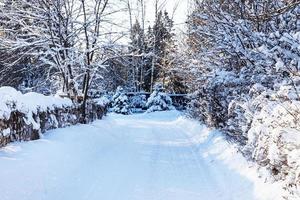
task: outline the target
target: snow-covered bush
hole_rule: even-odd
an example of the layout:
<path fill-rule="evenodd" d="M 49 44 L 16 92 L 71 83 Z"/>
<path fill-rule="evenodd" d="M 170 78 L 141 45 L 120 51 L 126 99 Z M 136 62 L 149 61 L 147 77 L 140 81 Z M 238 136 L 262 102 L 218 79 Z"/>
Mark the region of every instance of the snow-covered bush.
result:
<path fill-rule="evenodd" d="M 290 82 L 286 81 L 275 85 L 273 90 L 266 88 L 259 84 L 252 85 L 248 95 L 244 95 L 244 98 L 234 99 L 230 104 L 228 111 L 229 118 L 225 129 L 227 133 L 242 143 L 241 149 L 245 155 L 254 160 L 263 168 L 268 170 L 269 174 L 266 178 L 272 181 L 285 181 L 288 191 L 295 192 L 300 183 L 300 133 L 300 101 L 298 91 L 300 88 L 296 77 L 292 82 L 298 85 L 292 86 Z"/>
<path fill-rule="evenodd" d="M 40 138 L 41 133 L 54 128 L 64 127 L 75 124 L 80 123 L 82 118 L 82 110 L 80 105 L 75 104 L 69 99 L 51 96 L 45 96 L 34 92 L 23 94 L 10 87 L 0 87 L 0 147 L 5 145 L 10 142 L 31 140 Z M 90 122 L 97 119 L 101 119 L 107 110 L 107 101 L 103 99 L 98 101 L 88 100 L 86 110 L 87 110 L 86 121 Z"/>
<path fill-rule="evenodd" d="M 133 109 L 142 109 L 146 108 L 146 106 L 147 100 L 146 95 L 142 94 L 138 94 L 140 93 L 133 95 L 130 99 L 130 107 Z"/>
<path fill-rule="evenodd" d="M 108 106 L 111 102 L 111 101 L 108 96 L 104 95 L 104 96 L 94 99 L 93 99 L 96 104 L 102 106 L 103 107 Z"/>
<path fill-rule="evenodd" d="M 112 98 L 112 111 L 117 113 L 124 114 L 126 115 L 131 113 L 129 104 L 129 100 L 127 96 L 124 91 L 124 89 L 120 86 L 119 85 L 116 91 L 116 92 Z"/>
<path fill-rule="evenodd" d="M 274 88 L 274 85 L 281 82 L 292 74 L 298 74 L 299 68 L 300 50 L 298 47 L 300 44 L 300 30 L 299 21 L 297 17 L 300 10 L 300 6 L 290 4 L 283 0 L 271 2 L 267 5 L 259 1 L 228 0 L 225 4 L 220 1 L 214 1 L 205 0 L 201 1 L 195 1 L 195 9 L 190 16 L 189 21 L 190 34 L 188 39 L 190 60 L 187 70 L 193 75 L 196 70 L 196 76 L 189 82 L 189 86 L 197 97 L 193 99 L 192 104 L 197 105 L 196 109 L 191 105 L 192 116 L 196 115 L 203 121 L 211 126 L 228 129 L 227 125 L 230 118 L 228 111 L 229 107 L 233 108 L 234 105 L 229 105 L 234 100 L 239 101 L 243 99 L 247 102 L 249 91 L 254 84 L 259 84 L 269 89 Z M 270 14 L 277 10 L 281 10 L 284 6 L 286 9 L 277 15 Z M 194 60 L 197 60 L 197 64 L 193 66 Z M 266 19 L 259 19 L 266 15 Z"/>
<path fill-rule="evenodd" d="M 32 114 L 37 114 L 37 112 L 46 112 L 49 110 L 53 110 L 56 108 L 63 108 L 70 107 L 74 106 L 70 99 L 50 96 L 45 96 L 41 94 L 31 92 L 29 93 L 23 94 L 11 87 L 0 87 L 0 119 L 10 119 L 10 114 L 14 111 L 18 111 L 25 114 L 28 118 L 32 118 Z"/>
<path fill-rule="evenodd" d="M 293 86 L 281 84 L 276 91 L 271 91 L 265 92 L 253 99 L 250 103 L 253 115 L 251 125 L 247 133 L 248 142 L 244 149 L 248 151 L 252 152 L 252 158 L 256 160 L 260 165 L 269 169 L 271 176 L 270 177 L 275 180 L 285 180 L 288 186 L 294 187 L 299 186 L 300 182 L 300 109 L 299 111 L 300 105 L 299 96 Z"/>
<path fill-rule="evenodd" d="M 191 78 L 188 82 L 190 90 L 192 91 L 190 109 L 191 116 L 198 118 L 209 126 L 220 128 L 232 139 L 239 142 L 244 155 L 255 160 L 261 166 L 269 171 L 272 179 L 286 181 L 288 190 L 300 185 L 299 178 L 299 151 L 300 147 L 299 132 L 299 92 L 300 83 L 299 79 L 300 59 L 300 26 L 299 21 L 300 5 L 291 1 L 271 1 L 267 4 L 263 1 L 245 1 L 239 0 L 215 1 L 205 0 L 199 1 L 195 0 L 195 9 L 188 19 L 190 34 L 188 40 L 189 48 L 188 54 L 189 60 L 187 70 Z"/>
<path fill-rule="evenodd" d="M 172 105 L 172 100 L 167 94 L 163 92 L 163 88 L 162 84 L 159 83 L 154 86 L 154 90 L 153 92 L 148 99 L 146 104 L 147 110 L 147 112 L 151 112 L 169 110 L 174 109 L 174 107 Z"/>

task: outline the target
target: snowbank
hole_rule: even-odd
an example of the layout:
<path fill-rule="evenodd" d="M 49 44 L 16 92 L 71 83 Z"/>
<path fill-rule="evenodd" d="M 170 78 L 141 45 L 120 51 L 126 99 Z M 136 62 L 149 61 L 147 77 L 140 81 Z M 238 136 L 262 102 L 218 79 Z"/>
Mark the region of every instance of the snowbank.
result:
<path fill-rule="evenodd" d="M 82 109 L 80 105 L 73 104 L 71 100 L 66 98 L 62 98 L 58 96 L 46 96 L 36 93 L 32 93 L 23 94 L 10 87 L 0 87 L 0 147 L 14 141 L 21 141 L 32 140 L 40 138 L 42 133 L 43 133 L 47 130 L 71 125 L 79 123 L 85 117 L 87 122 L 90 122 L 96 119 L 100 119 L 106 112 L 108 101 L 102 97 L 96 101 L 89 101 L 86 107 L 87 111 L 87 116 L 82 116 Z"/>
<path fill-rule="evenodd" d="M 272 182 L 264 180 L 270 175 L 268 171 L 262 168 L 256 163 L 248 160 L 243 156 L 239 150 L 239 146 L 233 143 L 229 143 L 222 132 L 211 129 L 201 124 L 196 120 L 187 119 L 186 117 L 179 117 L 174 121 L 169 126 L 180 127 L 185 134 L 186 140 L 178 140 L 174 142 L 164 142 L 164 145 L 179 146 L 190 146 L 194 147 L 194 153 L 200 153 L 196 156 L 202 156 L 209 164 L 208 168 L 213 169 L 221 174 L 228 168 L 244 177 L 252 182 L 254 191 L 253 192 L 256 200 L 283 200 L 285 196 L 289 199 L 293 199 L 284 189 L 284 181 Z M 226 180 L 229 184 L 235 179 L 229 176 Z M 168 112 L 172 115 L 176 115 L 176 112 Z M 219 173 L 214 176 L 218 178 Z"/>
<path fill-rule="evenodd" d="M 71 107 L 74 105 L 70 99 L 50 96 L 45 96 L 41 94 L 31 92 L 29 93 L 23 94 L 11 87 L 0 87 L 0 119 L 4 119 L 8 120 L 10 118 L 10 114 L 14 111 L 18 111 L 22 113 L 27 115 L 31 115 L 32 113 L 37 114 L 38 111 L 42 112 L 46 112 L 48 110 L 53 110 L 56 108 L 62 108 Z"/>
<path fill-rule="evenodd" d="M 211 142 L 203 156 L 209 158 L 213 157 L 217 159 L 233 170 L 238 172 L 240 174 L 253 182 L 253 184 L 255 199 L 264 200 L 283 200 L 285 196 L 289 196 L 284 189 L 284 183 L 280 181 L 281 182 L 271 182 L 265 181 L 265 177 L 269 176 L 268 171 L 262 169 L 255 163 L 246 160 L 244 156 L 238 151 L 238 146 L 233 145 L 228 143 L 224 137 L 219 132 L 215 132 L 214 135 L 210 138 L 212 142 Z"/>
<path fill-rule="evenodd" d="M 230 115 L 232 118 L 228 123 L 233 131 L 228 133 L 237 138 L 246 138 L 246 142 L 242 150 L 245 154 L 257 162 L 262 170 L 266 170 L 265 177 L 268 181 L 274 182 L 284 182 L 286 190 L 290 192 L 295 199 L 300 199 L 300 193 L 299 187 L 300 183 L 300 128 L 300 114 L 299 110 L 300 106 L 299 96 L 293 86 L 281 84 L 274 90 L 270 90 L 260 85 L 256 84 L 251 88 L 250 93 L 251 99 L 241 99 L 238 101 L 232 101 L 229 110 Z"/>

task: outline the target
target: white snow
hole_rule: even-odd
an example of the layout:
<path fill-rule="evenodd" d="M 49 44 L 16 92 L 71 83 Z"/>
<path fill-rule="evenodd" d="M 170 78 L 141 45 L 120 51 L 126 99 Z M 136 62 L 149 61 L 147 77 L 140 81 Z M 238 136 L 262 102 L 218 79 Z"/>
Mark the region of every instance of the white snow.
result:
<path fill-rule="evenodd" d="M 154 90 L 148 99 L 146 104 L 147 110 L 147 112 L 151 112 L 160 111 L 171 110 L 175 108 L 172 105 L 172 100 L 167 93 L 163 92 L 163 88 L 162 84 L 159 83 L 154 86 Z"/>
<path fill-rule="evenodd" d="M 86 125 L 79 125 L 50 131 L 40 140 L 23 143 L 14 143 L 0 150 L 0 188 L 1 200 L 155 200 L 271 200 L 280 199 L 280 190 L 278 185 L 270 185 L 257 178 L 257 174 L 254 166 L 246 162 L 233 146 L 226 143 L 219 132 L 210 130 L 197 122 L 184 118 L 178 111 L 168 111 L 126 116 L 122 115 L 112 114 L 102 120 Z"/>
<path fill-rule="evenodd" d="M 110 103 L 110 100 L 105 96 L 103 96 L 101 97 L 93 100 L 97 103 L 96 104 L 101 106 L 104 107 Z"/>
<path fill-rule="evenodd" d="M 22 113 L 26 114 L 31 124 L 34 120 L 30 120 L 32 113 L 37 113 L 38 110 L 43 111 L 47 111 L 47 109 L 52 110 L 56 107 L 57 108 L 69 107 L 73 105 L 71 100 L 58 97 L 50 96 L 45 96 L 41 94 L 31 92 L 29 93 L 23 94 L 11 87 L 0 87 L 0 119 L 9 119 L 10 115 L 12 111 L 17 110 Z"/>
<path fill-rule="evenodd" d="M 120 86 L 119 85 L 116 91 L 116 92 L 112 98 L 112 111 L 118 113 L 126 114 L 130 114 L 131 112 L 129 104 L 129 100 L 127 96 L 124 91 L 124 89 Z"/>
<path fill-rule="evenodd" d="M 10 128 L 8 128 L 3 130 L 2 131 L 2 135 L 4 136 L 8 136 L 10 133 Z"/>

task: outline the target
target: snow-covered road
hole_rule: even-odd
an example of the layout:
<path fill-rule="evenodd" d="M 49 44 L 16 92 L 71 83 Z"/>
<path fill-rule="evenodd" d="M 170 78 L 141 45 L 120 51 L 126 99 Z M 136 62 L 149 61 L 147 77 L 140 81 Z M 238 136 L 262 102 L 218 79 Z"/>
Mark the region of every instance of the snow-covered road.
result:
<path fill-rule="evenodd" d="M 225 149 L 214 148 L 219 145 L 216 135 L 197 123 L 180 117 L 180 113 L 172 111 L 156 113 L 125 116 L 111 114 L 103 119 L 88 125 L 81 125 L 49 131 L 42 139 L 35 141 L 11 144 L 0 151 L 0 200 L 7 200 L 236 200 L 253 200 L 257 194 L 254 183 L 233 169 L 227 166 L 220 158 L 220 153 L 224 153 Z"/>

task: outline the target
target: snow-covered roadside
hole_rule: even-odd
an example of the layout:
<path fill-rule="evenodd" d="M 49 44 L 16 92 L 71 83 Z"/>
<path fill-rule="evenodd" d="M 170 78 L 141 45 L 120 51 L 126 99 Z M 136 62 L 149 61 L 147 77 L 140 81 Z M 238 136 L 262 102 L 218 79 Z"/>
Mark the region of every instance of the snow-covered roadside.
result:
<path fill-rule="evenodd" d="M 208 146 L 206 151 L 201 155 L 213 161 L 215 159 L 219 160 L 225 164 L 228 167 L 239 173 L 248 179 L 253 182 L 255 198 L 263 200 L 267 199 L 272 200 L 282 200 L 284 195 L 285 195 L 285 191 L 283 190 L 284 184 L 279 182 L 276 183 L 266 182 L 265 177 L 269 176 L 268 172 L 261 169 L 260 170 L 258 165 L 250 161 L 246 160 L 246 158 L 239 152 L 237 147 L 233 144 L 227 142 L 221 134 L 222 133 L 215 131 L 217 132 L 211 132 L 212 136 L 212 139 Z"/>
<path fill-rule="evenodd" d="M 11 87 L 0 87 L 0 147 L 4 146 L 8 143 L 15 141 L 36 139 L 40 137 L 42 132 L 46 130 L 64 126 L 63 121 L 67 124 L 69 122 L 76 116 L 68 113 L 71 109 L 75 109 L 75 107 L 70 99 L 51 96 L 47 96 L 37 93 L 32 92 L 24 94 Z"/>
<path fill-rule="evenodd" d="M 180 145 L 194 145 L 198 146 L 199 154 L 205 159 L 210 161 L 211 167 L 218 167 L 218 163 L 215 164 L 216 160 L 222 163 L 227 167 L 237 172 L 244 177 L 245 177 L 253 183 L 254 195 L 256 199 L 261 200 L 282 200 L 284 196 L 288 196 L 288 200 L 292 200 L 293 198 L 297 199 L 297 197 L 292 197 L 283 189 L 285 184 L 284 182 L 277 182 L 271 183 L 265 179 L 270 175 L 267 170 L 265 170 L 257 165 L 256 163 L 249 161 L 238 151 L 238 147 L 234 144 L 229 142 L 225 139 L 223 134 L 219 131 L 210 129 L 203 125 L 199 124 L 197 120 L 188 119 L 182 116 L 173 122 L 174 126 L 178 126 L 185 130 L 188 139 L 186 141 L 182 141 Z"/>
<path fill-rule="evenodd" d="M 224 140 L 219 132 L 209 130 L 195 121 L 182 117 L 178 111 L 168 111 L 126 116 L 122 115 L 111 114 L 103 119 L 87 125 L 78 125 L 66 128 L 49 131 L 43 139 L 26 143 L 14 143 L 0 150 L 0 191 L 2 200 L 60 200 L 71 199 L 82 200 L 86 199 L 93 200 L 105 199 L 106 200 L 198 200 L 202 199 L 217 200 L 272 200 L 279 199 L 281 192 L 275 184 L 268 184 L 257 178 L 255 170 L 233 147 Z"/>
<path fill-rule="evenodd" d="M 87 103 L 86 109 L 87 115 L 83 118 L 82 112 L 80 104 L 75 104 L 68 98 L 62 98 L 58 96 L 47 96 L 37 93 L 30 92 L 30 93 L 23 94 L 11 87 L 0 87 L 0 148 L 11 142 L 18 141 L 26 141 L 40 138 L 45 131 L 56 128 L 63 127 L 80 123 L 83 121 L 90 122 L 101 118 L 106 112 L 108 101 L 104 98 L 89 100 Z"/>
<path fill-rule="evenodd" d="M 11 87 L 0 87 L 0 119 L 9 119 L 11 112 L 16 110 L 28 116 L 29 119 L 32 114 L 37 114 L 38 111 L 43 112 L 50 110 L 54 110 L 55 108 L 59 108 L 72 107 L 73 105 L 72 100 L 65 98 L 61 98 L 57 96 L 47 96 L 40 94 L 31 92 L 29 93 L 23 94 L 19 91 L 18 91 Z"/>
<path fill-rule="evenodd" d="M 266 200 L 266 199 L 271 200 L 282 200 L 283 196 L 287 195 L 283 189 L 285 183 L 277 182 L 273 183 L 265 181 L 265 178 L 269 175 L 267 171 L 259 170 L 259 166 L 257 164 L 250 162 L 245 159 L 240 152 L 238 152 L 236 147 L 232 144 L 227 143 L 222 136 L 218 135 L 212 141 L 211 145 L 203 155 L 208 157 L 210 156 L 223 162 L 227 166 L 232 169 L 238 172 L 243 176 L 253 182 L 254 188 L 254 194 L 257 199 Z"/>

